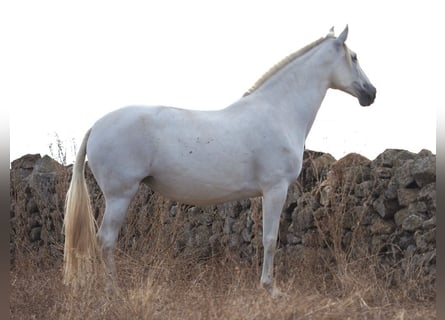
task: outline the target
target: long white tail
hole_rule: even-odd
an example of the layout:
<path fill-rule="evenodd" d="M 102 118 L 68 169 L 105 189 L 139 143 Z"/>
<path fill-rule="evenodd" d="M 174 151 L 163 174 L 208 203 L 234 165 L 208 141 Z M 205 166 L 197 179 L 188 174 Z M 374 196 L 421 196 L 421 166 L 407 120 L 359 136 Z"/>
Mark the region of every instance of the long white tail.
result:
<path fill-rule="evenodd" d="M 70 186 L 66 196 L 64 227 L 65 238 L 64 253 L 64 284 L 70 284 L 85 277 L 93 271 L 98 249 L 96 238 L 96 223 L 93 215 L 86 183 L 84 175 L 87 142 L 90 134 L 91 128 L 86 134 L 83 140 L 74 165 Z"/>

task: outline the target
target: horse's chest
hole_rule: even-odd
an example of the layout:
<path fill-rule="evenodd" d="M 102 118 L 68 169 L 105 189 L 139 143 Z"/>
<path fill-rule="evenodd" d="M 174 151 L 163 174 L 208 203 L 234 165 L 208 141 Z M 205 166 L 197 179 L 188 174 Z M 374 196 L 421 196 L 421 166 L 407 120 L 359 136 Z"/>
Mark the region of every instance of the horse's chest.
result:
<path fill-rule="evenodd" d="M 257 159 L 258 163 L 258 175 L 263 177 L 263 179 L 273 180 L 278 179 L 285 179 L 289 181 L 293 181 L 297 179 L 301 171 L 302 165 L 302 152 L 300 152 L 287 146 L 282 146 L 278 148 L 272 148 L 264 151 L 261 158 Z"/>

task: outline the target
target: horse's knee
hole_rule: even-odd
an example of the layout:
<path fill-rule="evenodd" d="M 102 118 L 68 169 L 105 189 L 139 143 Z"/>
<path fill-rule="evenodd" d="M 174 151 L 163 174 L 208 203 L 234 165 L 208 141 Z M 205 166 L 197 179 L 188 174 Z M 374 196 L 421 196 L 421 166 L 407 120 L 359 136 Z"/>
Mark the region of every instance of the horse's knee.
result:
<path fill-rule="evenodd" d="M 274 253 L 276 248 L 277 238 L 272 236 L 266 236 L 263 238 L 263 242 L 264 252 L 268 254 L 272 254 Z"/>

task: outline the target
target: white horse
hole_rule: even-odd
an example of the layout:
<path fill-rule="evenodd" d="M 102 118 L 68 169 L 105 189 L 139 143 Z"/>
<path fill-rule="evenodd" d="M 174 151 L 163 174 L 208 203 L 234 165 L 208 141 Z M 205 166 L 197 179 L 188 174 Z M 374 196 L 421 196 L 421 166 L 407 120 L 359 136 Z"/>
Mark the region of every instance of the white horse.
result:
<path fill-rule="evenodd" d="M 216 111 L 193 111 L 161 106 L 135 106 L 119 109 L 104 116 L 86 133 L 77 156 L 67 197 L 65 219 L 65 265 L 64 274 L 66 283 L 70 283 L 86 270 L 86 264 L 96 252 L 95 220 L 92 214 L 84 177 L 85 157 L 88 156 L 89 165 L 105 198 L 106 208 L 97 236 L 105 263 L 111 275 L 115 273 L 113 253 L 121 226 L 131 201 L 136 193 L 141 182 L 168 198 L 184 203 L 201 205 L 214 204 L 262 195 L 264 257 L 260 284 L 269 291 L 273 291 L 273 264 L 280 218 L 289 185 L 295 181 L 300 174 L 305 141 L 328 88 L 338 89 L 357 97 L 363 107 L 373 103 L 377 91 L 360 67 L 355 54 L 344 44 L 348 34 L 348 26 L 336 39 L 332 28 L 327 36 L 320 39 L 287 57 L 268 72 L 240 99 L 224 109 Z"/>

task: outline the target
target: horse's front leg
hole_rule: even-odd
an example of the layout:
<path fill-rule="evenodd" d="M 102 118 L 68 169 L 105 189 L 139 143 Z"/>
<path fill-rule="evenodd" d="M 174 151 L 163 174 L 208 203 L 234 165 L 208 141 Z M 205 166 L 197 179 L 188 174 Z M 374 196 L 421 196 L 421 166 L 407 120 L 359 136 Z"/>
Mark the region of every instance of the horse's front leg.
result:
<path fill-rule="evenodd" d="M 274 267 L 274 258 L 277 241 L 280 218 L 286 198 L 289 184 L 286 182 L 282 182 L 277 184 L 263 193 L 262 209 L 263 213 L 263 240 L 264 252 L 261 282 L 262 286 L 271 294 L 275 296 L 276 290 L 274 287 L 273 271 Z"/>

